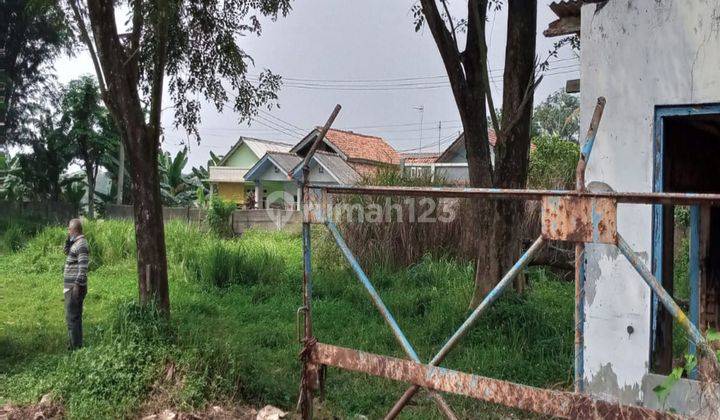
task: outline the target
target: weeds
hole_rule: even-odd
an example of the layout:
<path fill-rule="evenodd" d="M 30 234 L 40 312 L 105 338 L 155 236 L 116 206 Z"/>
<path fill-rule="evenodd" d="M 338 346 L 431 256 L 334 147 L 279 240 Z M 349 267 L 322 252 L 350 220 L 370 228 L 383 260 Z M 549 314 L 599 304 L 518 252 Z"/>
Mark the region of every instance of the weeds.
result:
<path fill-rule="evenodd" d="M 137 416 L 140 405 L 162 404 L 187 409 L 215 402 L 273 404 L 290 410 L 296 402 L 300 367 L 297 356 L 295 312 L 301 301 L 302 258 L 300 237 L 286 233 L 246 232 L 240 239 L 224 240 L 183 223 L 166 224 L 172 310 L 170 324 L 134 304 L 137 298 L 133 230 L 130 222 L 97 221 L 86 224 L 93 262 L 85 314 L 86 348 L 67 354 L 61 292 L 63 228 L 49 228 L 36 235 L 23 249 L 0 260 L 0 297 L 9 304 L 0 305 L 0 400 L 34 404 L 47 391 L 56 394 L 69 418 L 109 418 Z M 445 362 L 448 367 L 537 386 L 569 386 L 572 366 L 572 285 L 556 281 L 543 271 L 534 271 L 527 295 L 505 294 L 488 312 Z M 424 361 L 430 358 L 465 318 L 468 299 L 472 292 L 472 266 L 452 259 L 425 256 L 407 270 L 398 271 L 388 267 L 373 267 L 371 279 Z M 403 358 L 394 338 L 352 273 L 317 231 L 313 231 L 313 244 L 317 250 L 313 264 L 315 332 L 320 341 Z M 405 387 L 401 384 L 331 368 L 328 373 L 326 408 L 346 418 L 358 414 L 379 418 Z M 452 398 L 452 405 L 463 418 L 493 412 L 497 409 L 469 399 Z M 436 411 L 431 402 L 419 398 L 406 414 L 413 418 L 435 418 Z"/>

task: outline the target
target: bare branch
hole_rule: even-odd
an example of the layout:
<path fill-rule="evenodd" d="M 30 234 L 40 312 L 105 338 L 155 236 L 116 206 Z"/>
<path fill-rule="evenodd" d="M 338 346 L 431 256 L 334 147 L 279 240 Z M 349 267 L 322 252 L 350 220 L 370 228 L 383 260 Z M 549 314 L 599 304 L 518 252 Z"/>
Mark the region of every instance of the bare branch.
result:
<path fill-rule="evenodd" d="M 447 0 L 441 0 L 444 10 L 449 22 L 450 28 L 450 32 L 455 45 L 457 46 L 458 45 L 456 33 L 456 30 L 453 19 L 449 11 L 447 4 Z"/>
<path fill-rule="evenodd" d="M 169 9 L 167 0 L 159 0 L 157 3 L 158 10 L 156 15 L 155 30 L 155 34 L 157 38 L 157 47 L 155 52 L 151 91 L 151 97 L 150 120 L 149 129 L 152 131 L 151 138 L 159 142 L 160 124 L 160 118 L 162 102 L 162 92 L 164 80 L 165 67 L 167 60 L 168 17 Z"/>
<path fill-rule="evenodd" d="M 93 44 L 81 13 L 80 12 L 80 8 L 76 0 L 68 0 L 70 5 L 77 25 L 80 31 L 81 38 L 88 48 L 95 70 L 100 90 L 103 96 L 107 96 L 107 90 L 103 73 Z"/>
<path fill-rule="evenodd" d="M 543 78 L 542 75 L 536 79 L 534 77 L 534 71 L 533 76 L 528 82 L 521 103 L 515 111 L 512 120 L 506 126 L 502 128 L 502 135 L 504 139 L 519 122 L 523 118 L 522 111 L 527 105 L 531 97 L 532 98 L 537 87 L 541 82 Z"/>
<path fill-rule="evenodd" d="M 480 47 L 480 56 L 482 68 L 482 77 L 485 90 L 486 99 L 488 106 L 492 125 L 497 137 L 498 136 L 502 136 L 498 119 L 494 104 L 489 78 L 489 71 L 487 54 L 488 49 L 485 37 L 484 31 L 476 31 L 477 33 L 478 43 Z M 479 7 L 480 1 L 470 1 L 470 12 L 477 23 L 481 19 Z"/>
<path fill-rule="evenodd" d="M 445 67 L 456 102 L 461 110 L 466 102 L 465 93 L 467 90 L 467 82 L 457 45 L 445 24 L 438 10 L 435 0 L 420 0 L 425 20 L 432 33 Z"/>

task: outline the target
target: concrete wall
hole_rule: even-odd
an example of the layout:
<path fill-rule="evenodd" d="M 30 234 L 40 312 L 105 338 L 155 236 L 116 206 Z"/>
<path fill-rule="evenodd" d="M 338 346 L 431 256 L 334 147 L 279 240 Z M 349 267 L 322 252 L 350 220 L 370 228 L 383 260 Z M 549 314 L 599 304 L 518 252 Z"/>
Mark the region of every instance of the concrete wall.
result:
<path fill-rule="evenodd" d="M 248 229 L 275 230 L 282 230 L 299 231 L 302 221 L 301 213 L 298 211 L 291 211 L 271 209 L 266 210 L 238 210 L 234 211 L 231 218 L 231 222 L 235 233 L 239 234 Z M 163 207 L 163 217 L 165 221 L 174 220 L 187 221 L 193 223 L 201 223 L 205 221 L 206 215 L 206 211 L 192 207 Z M 106 209 L 106 217 L 109 219 L 133 219 L 133 207 L 129 205 L 108 205 Z"/>
<path fill-rule="evenodd" d="M 223 199 L 234 202 L 237 204 L 245 204 L 246 196 L 245 192 L 246 188 L 254 189 L 254 184 L 250 183 L 235 183 L 224 182 L 216 184 L 217 188 L 217 195 Z"/>
<path fill-rule="evenodd" d="M 242 144 L 228 159 L 223 166 L 234 167 L 249 169 L 260 159 L 246 144 Z"/>
<path fill-rule="evenodd" d="M 589 4 L 582 7 L 581 64 L 581 135 L 587 129 L 598 96 L 606 96 L 607 103 L 587 172 L 587 182 L 603 181 L 617 191 L 653 191 L 653 127 L 655 106 L 720 102 L 720 3 L 716 0 L 612 0 L 596 11 L 597 5 Z M 587 251 L 584 372 L 587 392 L 602 397 L 634 404 L 654 397 L 642 389 L 643 378 L 649 372 L 651 295 L 648 288 L 625 260 L 612 246 L 591 245 Z M 652 243 L 651 206 L 621 205 L 618 210 L 618 230 L 650 267 Z M 627 326 L 633 326 L 634 333 L 629 334 Z"/>

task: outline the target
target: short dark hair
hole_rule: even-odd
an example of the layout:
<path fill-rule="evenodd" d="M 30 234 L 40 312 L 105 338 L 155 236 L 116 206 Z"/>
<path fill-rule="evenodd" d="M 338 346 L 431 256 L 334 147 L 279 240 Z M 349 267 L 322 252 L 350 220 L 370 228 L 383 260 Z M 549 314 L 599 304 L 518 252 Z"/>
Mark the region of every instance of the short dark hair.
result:
<path fill-rule="evenodd" d="M 79 218 L 75 218 L 70 220 L 69 224 L 69 228 L 73 230 L 78 233 L 83 233 L 82 221 Z"/>

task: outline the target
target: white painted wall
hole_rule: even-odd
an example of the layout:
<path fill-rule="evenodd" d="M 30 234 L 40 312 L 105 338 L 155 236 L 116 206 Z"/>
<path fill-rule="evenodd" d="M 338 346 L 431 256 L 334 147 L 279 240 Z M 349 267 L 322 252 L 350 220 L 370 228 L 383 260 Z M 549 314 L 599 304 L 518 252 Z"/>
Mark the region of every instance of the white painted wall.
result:
<path fill-rule="evenodd" d="M 583 6 L 581 29 L 581 138 L 588 127 L 598 95 L 605 96 L 607 103 L 587 172 L 587 182 L 603 181 L 617 191 L 653 191 L 653 132 L 655 106 L 720 102 L 720 0 L 610 0 L 600 11 L 594 3 Z M 589 246 L 587 253 L 585 347 L 584 352 L 586 391 L 601 397 L 631 403 L 643 400 L 640 383 L 648 370 L 650 333 L 650 292 L 628 263 L 610 246 Z M 618 230 L 635 250 L 645 256 L 645 261 L 650 267 L 652 241 L 651 206 L 621 205 L 618 211 Z M 629 325 L 635 329 L 633 335 L 626 332 Z"/>

